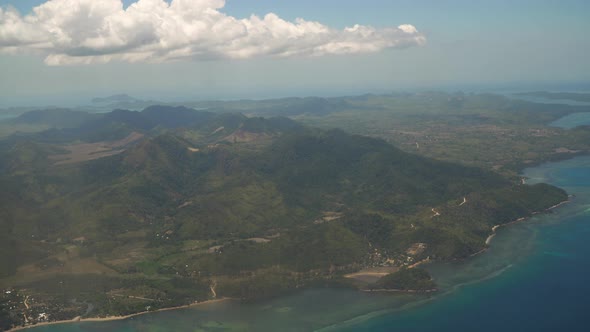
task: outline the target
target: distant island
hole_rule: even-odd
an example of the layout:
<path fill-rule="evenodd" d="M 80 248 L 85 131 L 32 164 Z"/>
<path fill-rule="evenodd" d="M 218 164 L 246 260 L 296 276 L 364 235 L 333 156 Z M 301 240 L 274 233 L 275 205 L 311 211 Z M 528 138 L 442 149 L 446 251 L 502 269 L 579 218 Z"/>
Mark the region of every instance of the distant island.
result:
<path fill-rule="evenodd" d="M 97 97 L 92 99 L 92 103 L 98 104 L 105 103 L 128 103 L 141 102 L 141 100 L 130 96 L 126 94 L 116 94 L 118 95 L 114 95 L 106 97 Z"/>
<path fill-rule="evenodd" d="M 0 250 L 0 320 L 2 329 L 39 323 L 101 317 L 119 317 L 225 298 L 255 302 L 309 287 L 345 287 L 368 291 L 399 292 L 436 292 L 436 283 L 422 266 L 428 262 L 466 259 L 486 249 L 495 228 L 543 212 L 569 199 L 565 191 L 546 184 L 528 185 L 519 173 L 522 168 L 546 161 L 570 158 L 590 151 L 590 130 L 586 127 L 564 130 L 546 125 L 558 118 L 589 109 L 581 106 L 554 106 L 518 101 L 494 95 L 430 93 L 328 98 L 293 98 L 276 100 L 208 103 L 207 112 L 184 106 L 153 105 L 138 111 L 119 109 L 99 114 L 60 109 L 30 112 L 0 123 Z"/>

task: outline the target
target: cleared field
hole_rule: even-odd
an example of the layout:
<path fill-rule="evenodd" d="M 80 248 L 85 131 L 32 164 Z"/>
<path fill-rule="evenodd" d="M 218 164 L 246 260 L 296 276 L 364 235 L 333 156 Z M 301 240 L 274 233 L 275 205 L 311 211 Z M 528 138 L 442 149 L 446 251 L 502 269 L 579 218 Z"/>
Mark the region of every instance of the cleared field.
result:
<path fill-rule="evenodd" d="M 372 268 L 367 268 L 355 273 L 348 274 L 343 277 L 347 278 L 352 279 L 359 281 L 363 283 L 373 283 L 380 279 L 380 278 L 384 276 L 398 271 L 400 269 L 397 267 L 376 267 Z"/>
<path fill-rule="evenodd" d="M 117 141 L 111 142 L 83 143 L 61 146 L 70 153 L 50 156 L 51 159 L 56 161 L 54 165 L 59 165 L 77 163 L 93 160 L 118 154 L 123 152 L 127 147 L 143 138 L 144 134 L 134 132 L 125 138 Z"/>

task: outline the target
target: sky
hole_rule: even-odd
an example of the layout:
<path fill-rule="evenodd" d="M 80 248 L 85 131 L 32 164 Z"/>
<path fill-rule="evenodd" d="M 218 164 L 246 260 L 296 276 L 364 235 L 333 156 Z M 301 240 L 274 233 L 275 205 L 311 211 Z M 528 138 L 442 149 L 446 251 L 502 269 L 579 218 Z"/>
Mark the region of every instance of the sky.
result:
<path fill-rule="evenodd" d="M 590 82 L 590 18 L 590 1 L 582 0 L 403 0 L 321 0 L 175 0 L 166 2 L 162 0 L 0 0 L 0 106 L 82 103 L 93 97 L 124 93 L 143 98 L 170 100 L 258 98 L 313 95 L 324 96 L 420 89 L 442 89 L 497 88 L 518 86 L 522 89 Z"/>

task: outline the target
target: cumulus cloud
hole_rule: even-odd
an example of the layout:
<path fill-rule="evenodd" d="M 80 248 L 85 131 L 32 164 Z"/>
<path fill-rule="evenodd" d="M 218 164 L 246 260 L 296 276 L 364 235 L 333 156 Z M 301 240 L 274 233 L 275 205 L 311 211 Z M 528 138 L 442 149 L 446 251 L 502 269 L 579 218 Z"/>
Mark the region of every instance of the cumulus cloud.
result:
<path fill-rule="evenodd" d="M 49 65 L 104 63 L 113 61 L 134 62 L 160 62 L 180 60 L 243 59 L 268 56 L 277 57 L 312 56 L 370 53 L 390 48 L 401 48 L 425 44 L 426 39 L 414 26 L 407 24 L 389 28 L 377 29 L 369 26 L 355 25 L 342 30 L 331 28 L 318 22 L 297 19 L 293 22 L 287 21 L 272 13 L 259 17 L 254 15 L 248 18 L 240 19 L 227 15 L 221 11 L 225 5 L 225 0 L 139 0 L 125 9 L 121 0 L 50 0 L 33 9 L 30 15 L 23 16 L 12 8 L 0 8 L 0 52 L 17 53 L 38 53 L 46 57 L 45 62 Z"/>

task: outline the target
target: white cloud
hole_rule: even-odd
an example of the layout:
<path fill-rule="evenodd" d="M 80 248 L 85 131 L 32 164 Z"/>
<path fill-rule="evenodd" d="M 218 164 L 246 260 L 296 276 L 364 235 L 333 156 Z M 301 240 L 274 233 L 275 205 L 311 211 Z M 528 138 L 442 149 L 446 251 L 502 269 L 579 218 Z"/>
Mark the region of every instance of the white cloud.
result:
<path fill-rule="evenodd" d="M 414 26 L 406 24 L 391 28 L 379 29 L 368 26 L 357 25 L 340 30 L 331 28 L 320 23 L 298 19 L 293 22 L 286 21 L 271 13 L 261 18 L 256 16 L 240 19 L 224 14 L 221 10 L 225 5 L 225 0 L 173 0 L 169 3 L 163 0 L 139 0 L 124 10 L 122 0 L 50 0 L 34 8 L 32 14 L 25 16 L 10 8 L 0 9 L 0 52 L 19 53 L 37 53 L 46 56 L 45 62 L 49 65 L 104 63 L 112 61 L 135 62 L 159 62 L 179 60 L 240 59 L 268 56 L 278 57 L 335 55 L 377 52 L 389 48 L 401 48 L 425 44 L 426 39 Z"/>

